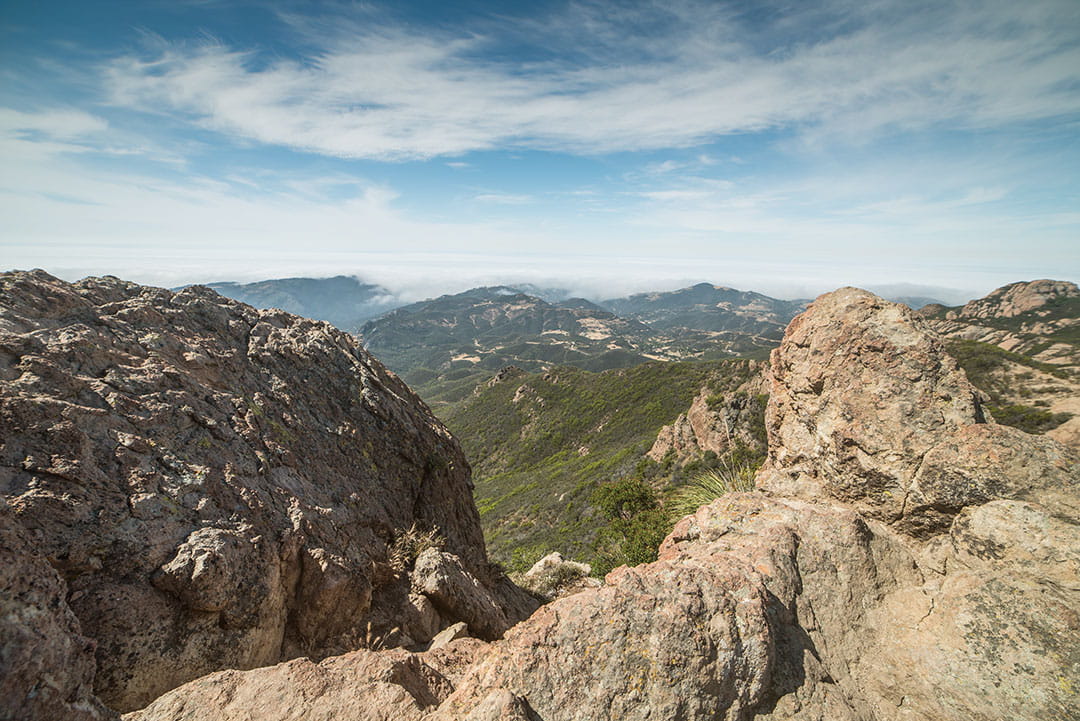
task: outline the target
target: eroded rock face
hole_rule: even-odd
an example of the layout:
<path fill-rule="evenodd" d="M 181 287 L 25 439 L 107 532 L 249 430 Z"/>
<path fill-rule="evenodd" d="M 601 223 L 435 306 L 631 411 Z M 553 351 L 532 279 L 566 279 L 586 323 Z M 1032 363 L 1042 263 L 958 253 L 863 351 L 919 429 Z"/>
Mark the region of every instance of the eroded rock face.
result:
<path fill-rule="evenodd" d="M 66 602 L 67 586 L 53 568 L 35 550 L 6 504 L 0 499 L 0 719 L 70 719 L 74 721 L 99 721 L 116 717 L 94 697 L 93 684 L 95 671 L 94 642 L 82 635 L 78 621 Z"/>
<path fill-rule="evenodd" d="M 609 574 L 606 586 L 567 596 L 540 608 L 531 618 L 515 627 L 473 668 L 433 718 L 462 719 L 496 695 L 517 699 L 539 719 L 574 719 L 737 718 L 761 701 L 767 688 L 773 651 L 768 619 L 769 598 L 760 577 L 743 564 L 699 563 L 688 559 L 666 560 L 635 568 L 622 567 Z"/>
<path fill-rule="evenodd" d="M 761 575 L 771 597 L 770 628 L 775 647 L 770 685 L 754 718 L 929 719 L 1071 718 L 1080 711 L 1080 699 L 1059 681 L 1080 671 L 1080 658 L 1074 650 L 1080 640 L 1080 589 L 1075 572 L 1079 525 L 1051 515 L 1034 503 L 998 501 L 965 509 L 935 547 L 936 564 L 919 557 L 928 551 L 911 545 L 909 537 L 839 506 L 785 499 L 766 499 L 757 494 L 735 494 L 708 505 L 679 523 L 662 550 L 662 558 L 710 558 L 713 563 L 744 563 Z"/>
<path fill-rule="evenodd" d="M 946 530 L 952 517 L 964 506 L 1000 498 L 1021 498 L 1045 488 L 1064 487 L 1074 475 L 1076 458 L 1058 443 L 1013 429 L 987 425 L 992 419 L 982 407 L 980 396 L 937 339 L 909 309 L 858 289 L 846 288 L 819 297 L 807 311 L 793 320 L 780 347 L 771 354 L 772 386 L 765 420 L 771 452 L 757 480 L 758 486 L 776 495 L 841 501 L 871 518 L 901 525 L 909 534 L 930 535 Z"/>
<path fill-rule="evenodd" d="M 513 588 L 488 567 L 478 517 L 470 495 L 469 468 L 457 443 L 416 396 L 345 334 L 330 326 L 277 311 L 258 311 L 196 286 L 176 293 L 106 278 L 66 283 L 39 271 L 0 275 L 0 487 L 31 544 L 62 574 L 70 590 L 69 601 L 84 634 L 97 641 L 97 694 L 119 711 L 141 707 L 172 687 L 217 669 L 257 667 L 304 654 L 317 658 L 358 648 L 373 634 L 392 644 L 424 641 L 457 618 L 445 613 L 434 621 L 424 604 L 410 598 L 410 580 L 387 565 L 387 548 L 403 528 L 439 526 L 456 564 L 490 594 L 508 624 L 531 611 L 500 600 Z"/>

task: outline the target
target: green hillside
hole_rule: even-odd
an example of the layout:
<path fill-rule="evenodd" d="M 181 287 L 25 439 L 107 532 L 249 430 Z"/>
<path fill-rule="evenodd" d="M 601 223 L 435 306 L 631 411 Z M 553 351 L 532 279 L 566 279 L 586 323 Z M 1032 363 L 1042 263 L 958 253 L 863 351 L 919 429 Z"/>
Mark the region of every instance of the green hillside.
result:
<path fill-rule="evenodd" d="M 643 458 L 662 426 L 671 423 L 688 408 L 695 395 L 707 384 L 714 394 L 733 390 L 752 374 L 749 362 L 742 360 L 700 362 L 649 362 L 630 368 L 595 373 L 572 367 L 559 367 L 543 373 L 528 373 L 517 368 L 458 404 L 442 409 L 442 418 L 462 444 L 474 470 L 475 495 L 492 558 L 517 569 L 545 553 L 556 550 L 573 559 L 592 560 L 596 533 L 607 522 L 591 500 L 599 484 L 626 478 L 640 479 L 660 490 L 679 484 L 694 467 L 678 468 L 673 462 L 657 463 Z"/>

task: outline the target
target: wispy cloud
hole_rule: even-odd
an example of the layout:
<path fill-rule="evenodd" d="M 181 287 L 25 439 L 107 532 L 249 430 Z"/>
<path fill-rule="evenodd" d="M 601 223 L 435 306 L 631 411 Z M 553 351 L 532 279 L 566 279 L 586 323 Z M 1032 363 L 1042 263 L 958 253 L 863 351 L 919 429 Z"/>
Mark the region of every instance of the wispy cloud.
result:
<path fill-rule="evenodd" d="M 491 203 L 503 205 L 522 205 L 531 203 L 535 200 L 532 196 L 523 194 L 491 193 L 482 193 L 474 196 L 474 200 L 485 203 Z"/>
<path fill-rule="evenodd" d="M 679 2 L 664 7 L 644 5 L 604 12 L 600 5 L 573 5 L 565 14 L 534 22 L 534 45 L 548 44 L 563 55 L 557 61 L 499 54 L 510 27 L 493 27 L 489 33 L 422 31 L 365 16 L 363 23 L 337 18 L 335 34 L 306 59 L 266 59 L 253 50 L 216 43 L 170 45 L 152 56 L 120 58 L 106 69 L 114 104 L 180 114 L 206 128 L 257 141 L 347 158 L 409 159 L 513 147 L 593 153 L 693 146 L 725 134 L 787 129 L 816 141 L 856 140 L 893 128 L 988 128 L 1080 113 L 1080 90 L 1074 80 L 1080 57 L 1075 29 L 1080 23 L 1080 7 L 1074 1 L 915 3 L 873 0 L 855 7 L 846 2 L 787 13 L 771 25 L 737 11 L 739 5 Z"/>
<path fill-rule="evenodd" d="M 25 137 L 35 137 L 63 141 L 81 140 L 98 135 L 107 129 L 108 125 L 104 119 L 78 109 L 51 109 L 32 112 L 19 111 L 9 108 L 0 108 L 0 133 Z"/>

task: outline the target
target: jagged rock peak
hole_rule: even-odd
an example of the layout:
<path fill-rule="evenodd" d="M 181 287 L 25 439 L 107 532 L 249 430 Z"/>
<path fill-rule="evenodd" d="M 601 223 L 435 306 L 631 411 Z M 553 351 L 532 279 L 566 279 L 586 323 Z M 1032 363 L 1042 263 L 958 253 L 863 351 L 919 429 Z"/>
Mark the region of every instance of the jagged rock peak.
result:
<path fill-rule="evenodd" d="M 1073 282 L 1042 279 L 1032 281 L 1011 283 L 995 290 L 982 298 L 970 301 L 958 311 L 954 311 L 959 318 L 1003 318 L 1012 317 L 1038 309 L 1054 299 L 1080 296 L 1080 288 Z"/>
<path fill-rule="evenodd" d="M 470 470 L 458 444 L 418 397 L 343 331 L 279 310 L 256 310 L 198 285 L 174 292 L 105 277 L 66 283 L 41 271 L 0 273 L 0 490 L 30 543 L 61 575 L 82 634 L 97 642 L 95 692 L 105 703 L 121 711 L 140 707 L 170 688 L 220 668 L 250 668 L 300 656 L 321 657 L 371 644 L 396 645 L 423 642 L 461 616 L 452 599 L 436 601 L 412 589 L 410 564 L 422 548 L 402 549 L 402 544 L 438 543 L 455 578 L 476 586 L 509 624 L 531 611 L 529 598 L 489 567 L 470 487 Z"/>
<path fill-rule="evenodd" d="M 921 318 L 906 307 L 852 287 L 824 294 L 790 324 L 781 344 L 771 355 L 771 394 L 765 417 L 770 453 L 757 481 L 760 487 L 778 495 L 842 501 L 869 517 L 900 524 L 909 533 L 922 537 L 943 531 L 962 508 L 996 498 L 1021 498 L 1040 489 L 1062 487 L 1075 471 L 1075 459 L 1058 443 L 995 424 L 982 406 L 980 395 Z"/>
<path fill-rule="evenodd" d="M 500 369 L 487 383 L 487 387 L 492 387 L 505 380 L 515 378 L 525 374 L 525 371 L 516 365 L 509 365 Z"/>

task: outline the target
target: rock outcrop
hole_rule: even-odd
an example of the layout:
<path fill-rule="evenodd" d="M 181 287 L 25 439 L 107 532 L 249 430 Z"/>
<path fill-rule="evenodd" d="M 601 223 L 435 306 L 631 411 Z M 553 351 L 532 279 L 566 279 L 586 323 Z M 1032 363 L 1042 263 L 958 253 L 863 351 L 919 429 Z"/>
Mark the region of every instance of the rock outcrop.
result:
<path fill-rule="evenodd" d="M 543 599 L 550 600 L 580 592 L 587 589 L 602 586 L 602 581 L 591 576 L 592 567 L 588 564 L 578 562 L 564 558 L 560 552 L 553 552 L 541 558 L 526 572 L 516 579 L 520 585 Z"/>
<path fill-rule="evenodd" d="M 772 361 L 775 374 L 769 410 L 770 462 L 757 481 L 775 495 L 730 494 L 682 520 L 664 543 L 658 563 L 609 573 L 606 587 L 553 602 L 517 626 L 470 670 L 435 718 L 460 718 L 498 693 L 545 719 L 662 718 L 913 720 L 1076 718 L 1080 711 L 1073 681 L 1080 669 L 1080 576 L 1076 550 L 1080 537 L 1077 458 L 1056 443 L 988 423 L 966 378 L 908 310 L 852 288 L 824 296 L 793 323 Z"/>
<path fill-rule="evenodd" d="M 993 402 L 1013 413 L 1024 411 L 1027 415 L 1040 414 L 1057 417 L 1054 421 L 1043 420 L 1050 427 L 1034 429 L 1080 452 L 1080 344 L 1077 340 L 1077 330 L 1080 326 L 1080 287 L 1065 281 L 1037 280 L 1006 285 L 959 308 L 928 307 L 918 311 L 932 329 L 953 343 L 971 346 L 971 342 L 994 345 L 1008 353 L 992 355 L 979 351 L 980 381 L 993 397 Z M 968 352 L 978 351 L 978 347 L 969 347 Z"/>
<path fill-rule="evenodd" d="M 529 597 L 489 567 L 470 489 L 469 466 L 453 438 L 414 394 L 342 331 L 279 311 L 259 311 L 196 286 L 175 293 L 104 277 L 68 284 L 36 270 L 0 275 L 0 488 L 30 545 L 60 573 L 67 588 L 66 600 L 84 635 L 96 641 L 96 693 L 106 704 L 121 711 L 139 708 L 171 688 L 220 668 L 252 668 L 299 656 L 319 658 L 364 646 L 373 636 L 390 645 L 424 642 L 458 617 L 415 596 L 407 573 L 390 567 L 388 551 L 405 528 L 437 527 L 454 565 L 486 591 L 503 616 L 484 630 L 493 638 L 531 610 Z M 4 637 L 20 654 L 26 639 Z"/>
<path fill-rule="evenodd" d="M 720 456 L 739 444 L 755 452 L 764 452 L 765 439 L 754 432 L 761 427 L 761 415 L 768 392 L 768 385 L 765 378 L 767 364 L 754 361 L 746 361 L 745 379 L 734 388 L 716 388 L 707 383 L 693 400 L 688 410 L 679 416 L 674 423 L 662 427 L 646 456 L 660 463 L 671 452 L 678 462 L 684 462 L 710 452 Z"/>
<path fill-rule="evenodd" d="M 244 671 L 220 671 L 197 680 L 161 697 L 144 709 L 124 716 L 125 721 L 175 721 L 179 719 L 203 719 L 217 721 L 248 721 L 255 719 L 282 721 L 305 721 L 343 719 L 361 719 L 373 721 L 419 721 L 426 712 L 437 707 L 453 689 L 461 674 L 485 646 L 479 640 L 464 638 L 437 650 L 425 653 L 410 653 L 402 649 L 382 651 L 361 650 L 315 663 L 304 657 L 271 667 Z"/>
<path fill-rule="evenodd" d="M 966 506 L 1000 498 L 1017 498 L 1067 486 L 1076 459 L 1056 442 L 991 423 L 979 394 L 940 343 L 911 310 L 857 289 L 845 288 L 823 296 L 791 323 L 780 347 L 771 354 L 772 386 L 766 419 L 770 453 L 758 480 L 759 487 L 777 495 L 845 502 L 867 517 L 903 526 L 906 532 L 922 535 L 945 531 L 955 514 Z"/>
<path fill-rule="evenodd" d="M 1010 318 L 1043 308 L 1048 303 L 1057 299 L 1080 297 L 1080 289 L 1075 283 L 1045 279 L 1032 281 L 1011 283 L 994 291 L 982 298 L 970 301 L 957 311 L 951 311 L 949 316 L 969 319 L 984 318 Z"/>

